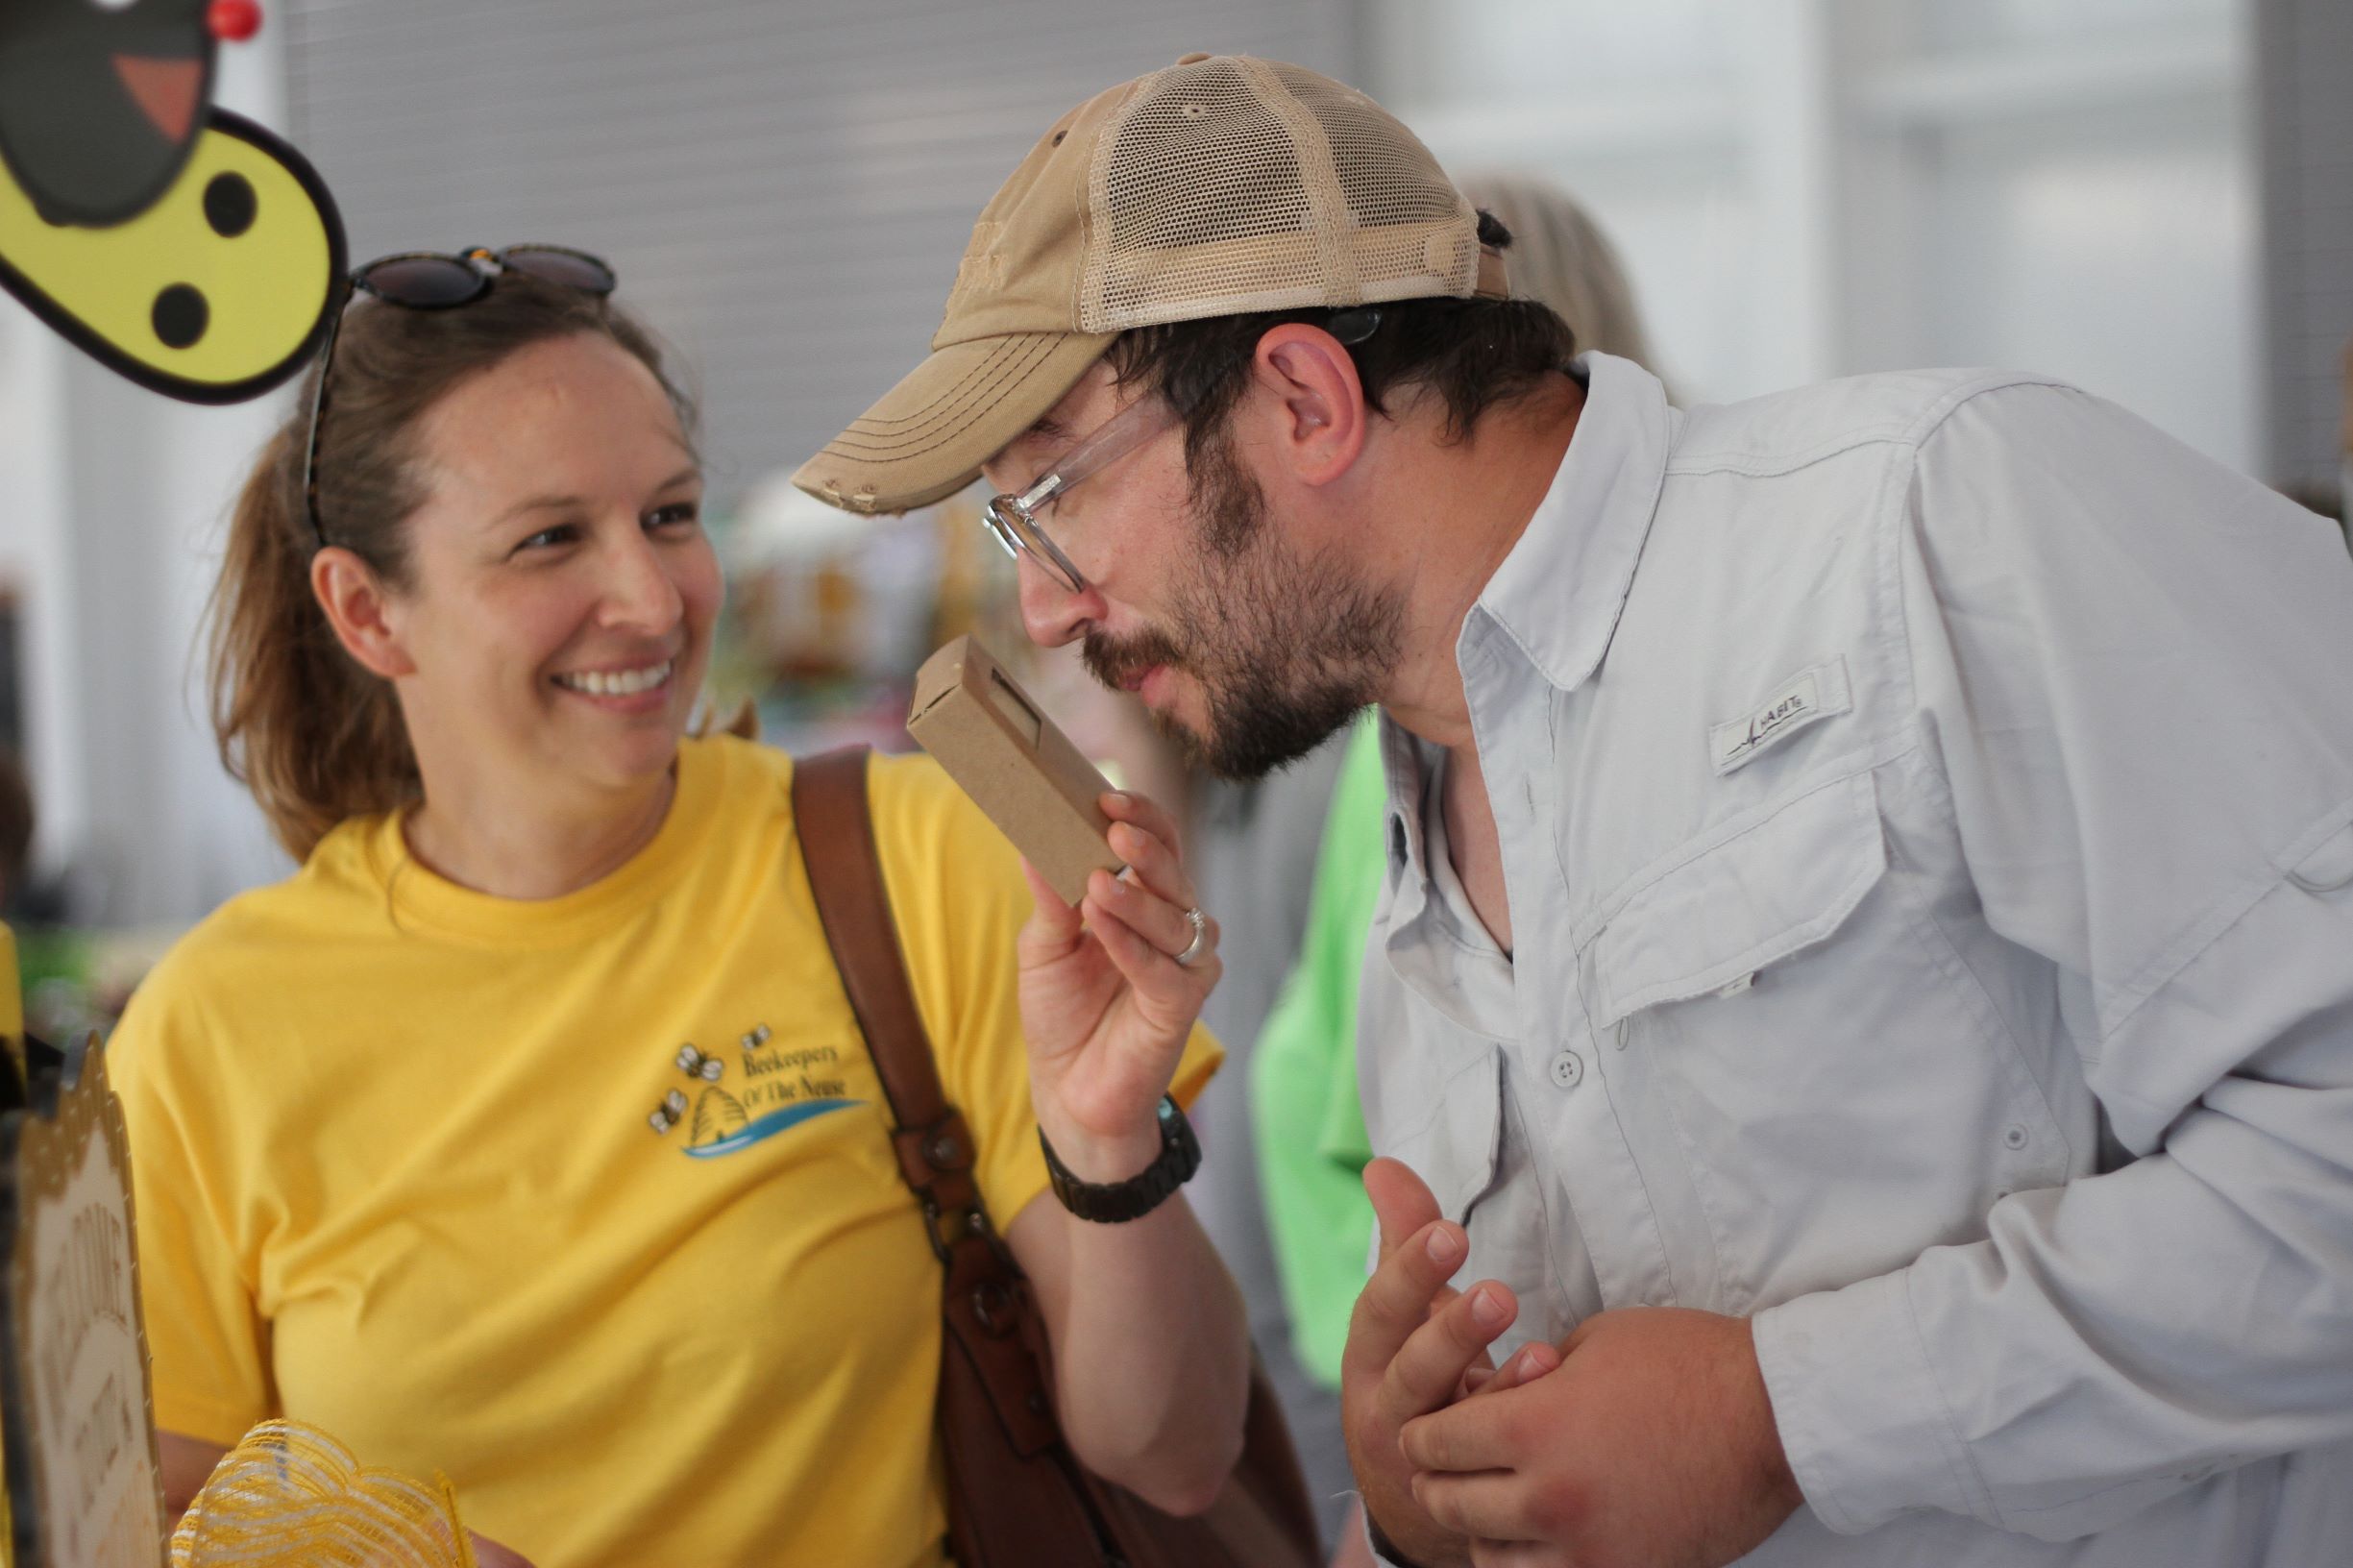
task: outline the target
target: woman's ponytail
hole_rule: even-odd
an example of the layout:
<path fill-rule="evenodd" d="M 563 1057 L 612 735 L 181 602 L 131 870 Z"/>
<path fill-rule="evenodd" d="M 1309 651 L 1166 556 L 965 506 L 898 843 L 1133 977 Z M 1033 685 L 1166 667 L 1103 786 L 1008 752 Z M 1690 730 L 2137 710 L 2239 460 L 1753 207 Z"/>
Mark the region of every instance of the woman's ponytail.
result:
<path fill-rule="evenodd" d="M 350 817 L 392 809 L 416 798 L 420 781 L 392 685 L 364 671 L 339 645 L 309 584 L 313 538 L 303 505 L 300 465 L 306 429 L 291 425 L 276 435 L 241 492 L 232 516 L 225 558 L 208 615 L 211 718 L 223 763 L 253 792 L 280 843 L 299 861 L 337 823 Z"/>

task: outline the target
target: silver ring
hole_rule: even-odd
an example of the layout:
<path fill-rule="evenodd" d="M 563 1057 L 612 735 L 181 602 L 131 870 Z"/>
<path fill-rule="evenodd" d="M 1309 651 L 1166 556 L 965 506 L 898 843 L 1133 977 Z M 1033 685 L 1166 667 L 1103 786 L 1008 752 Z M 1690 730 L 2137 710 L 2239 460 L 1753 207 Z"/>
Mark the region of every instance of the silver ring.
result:
<path fill-rule="evenodd" d="M 1204 913 L 1197 905 L 1184 911 L 1184 917 L 1190 926 L 1192 933 L 1191 940 L 1183 951 L 1173 957 L 1177 966 L 1189 968 L 1195 966 L 1207 953 L 1209 948 L 1208 922 Z"/>

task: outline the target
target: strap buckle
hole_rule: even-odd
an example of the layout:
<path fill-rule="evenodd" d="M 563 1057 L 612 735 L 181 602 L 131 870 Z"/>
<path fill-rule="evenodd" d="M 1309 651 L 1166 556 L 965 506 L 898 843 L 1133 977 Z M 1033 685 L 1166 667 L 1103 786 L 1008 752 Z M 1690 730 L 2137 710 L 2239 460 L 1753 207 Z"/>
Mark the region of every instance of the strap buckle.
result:
<path fill-rule="evenodd" d="M 990 1223 L 986 1211 L 976 1202 L 950 1207 L 942 1205 L 933 1193 L 926 1191 L 921 1196 L 921 1206 L 926 1224 L 926 1234 L 936 1257 L 944 1264 L 948 1262 L 958 1242 L 968 1237 L 976 1237 L 989 1243 L 993 1250 L 1002 1250 Z"/>

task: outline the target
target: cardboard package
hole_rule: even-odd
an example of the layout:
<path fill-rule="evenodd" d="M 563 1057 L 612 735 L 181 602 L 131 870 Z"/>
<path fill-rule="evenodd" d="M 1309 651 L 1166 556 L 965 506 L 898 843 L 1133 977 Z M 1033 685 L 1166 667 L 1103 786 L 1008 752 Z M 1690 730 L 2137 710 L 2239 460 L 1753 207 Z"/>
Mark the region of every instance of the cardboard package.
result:
<path fill-rule="evenodd" d="M 1098 866 L 1115 874 L 1125 867 L 1107 843 L 1109 821 L 1096 803 L 1111 785 L 975 639 L 965 635 L 934 652 L 919 670 L 908 729 L 1062 897 L 1075 905 L 1084 894 L 1089 872 Z"/>

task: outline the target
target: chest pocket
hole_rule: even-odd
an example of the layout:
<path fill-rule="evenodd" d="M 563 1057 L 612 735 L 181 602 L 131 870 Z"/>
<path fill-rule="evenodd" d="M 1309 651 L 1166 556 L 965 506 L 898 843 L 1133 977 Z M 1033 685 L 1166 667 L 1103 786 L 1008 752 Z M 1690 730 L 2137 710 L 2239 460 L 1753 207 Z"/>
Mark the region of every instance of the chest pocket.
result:
<path fill-rule="evenodd" d="M 1501 1077 L 1503 1063 L 1500 1048 L 1487 1042 L 1439 1083 L 1429 1115 L 1391 1141 L 1375 1138 L 1378 1151 L 1409 1164 L 1428 1185 L 1445 1219 L 1466 1224 L 1469 1212 L 1493 1185 L 1501 1147 Z"/>
<path fill-rule="evenodd" d="M 1584 917 L 1573 930 L 1573 941 L 1588 966 L 1592 1019 L 1597 1032 L 1607 1031 L 1639 1010 L 1738 987 L 1759 972 L 1826 939 L 1843 923 L 1885 872 L 1887 862 L 1872 774 L 1864 771 L 1823 785 L 1774 808 L 1766 816 L 1697 840 Z"/>

